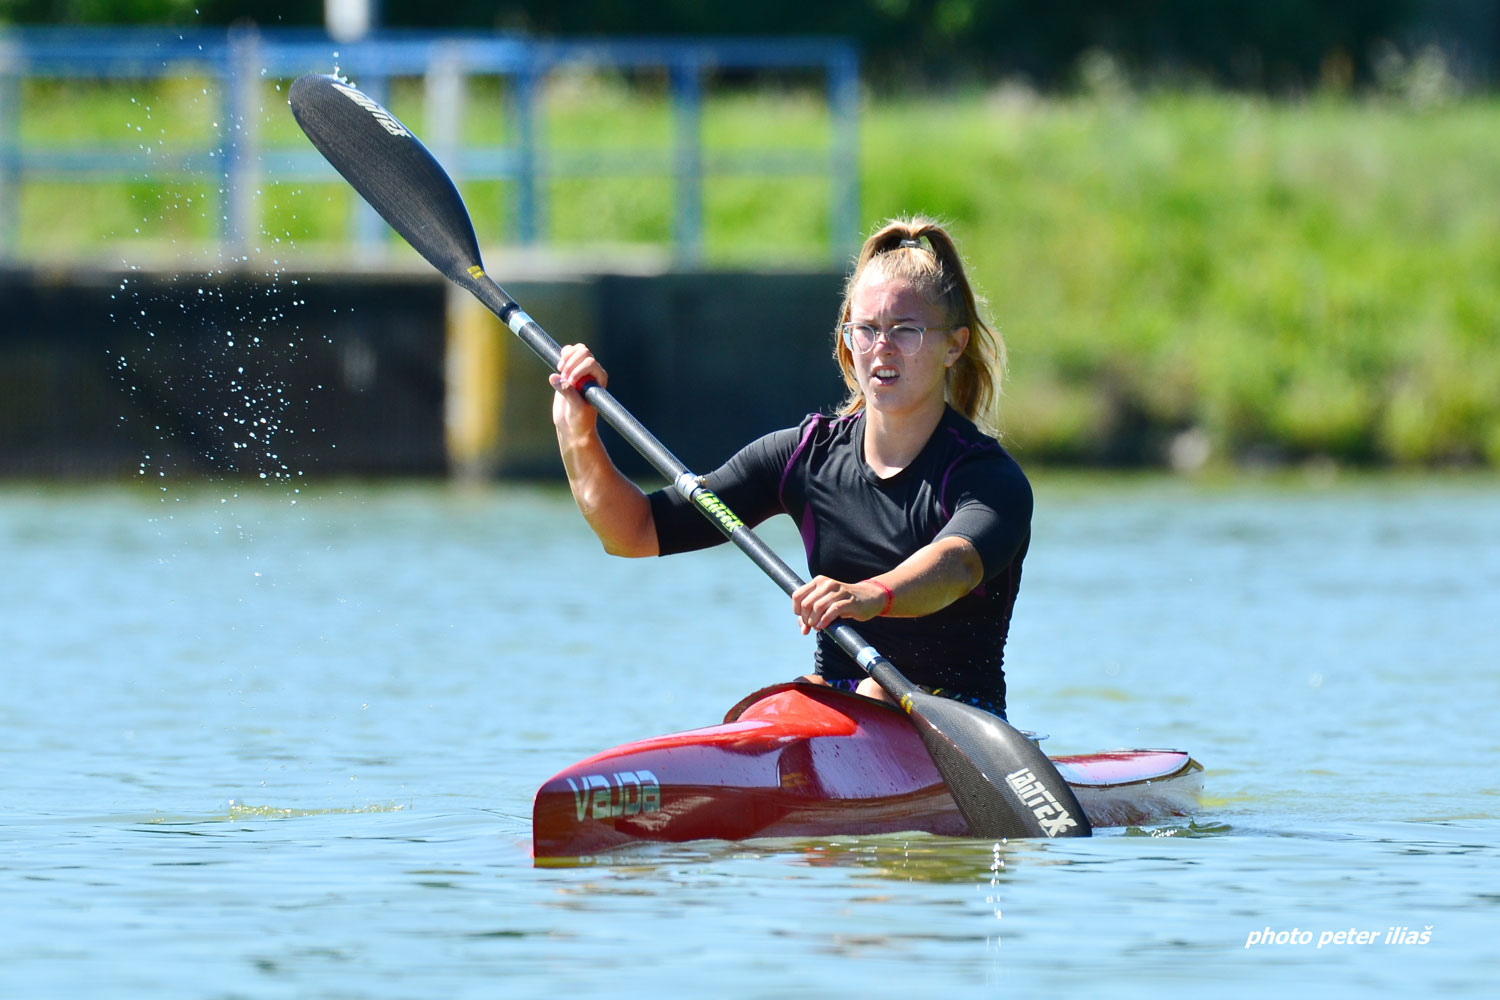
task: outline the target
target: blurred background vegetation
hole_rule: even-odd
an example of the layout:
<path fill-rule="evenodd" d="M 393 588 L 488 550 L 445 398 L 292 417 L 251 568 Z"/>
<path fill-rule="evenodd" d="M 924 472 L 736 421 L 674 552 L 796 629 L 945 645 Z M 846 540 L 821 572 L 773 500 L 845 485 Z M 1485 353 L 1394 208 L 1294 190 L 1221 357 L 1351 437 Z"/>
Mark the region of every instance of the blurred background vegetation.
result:
<path fill-rule="evenodd" d="M 1500 4 L 1493 0 L 1089 0 L 875 0 L 762 0 L 753 4 L 723 4 L 697 0 L 655 0 L 646 4 L 615 0 L 450 0 L 442 5 L 411 0 L 373 0 L 378 23 L 399 28 L 486 29 L 537 35 L 729 36 L 836 35 L 857 40 L 866 59 L 866 82 L 877 88 L 946 86 L 954 83 L 1019 78 L 1046 90 L 1075 84 L 1082 55 L 1103 50 L 1134 75 L 1183 84 L 1203 83 L 1275 93 L 1300 93 L 1319 86 L 1367 85 L 1391 73 L 1391 60 L 1433 44 L 1466 79 L 1490 79 L 1500 50 Z M 277 0 L 0 0 L 0 24 L 169 24 L 203 26 L 252 21 L 264 27 L 321 27 L 325 4 Z"/>
<path fill-rule="evenodd" d="M 382 23 L 403 27 L 504 29 L 534 34 L 840 34 L 860 40 L 866 93 L 861 122 L 861 217 L 869 224 L 888 215 L 923 212 L 951 222 L 1012 351 L 1012 372 L 1001 421 L 1017 450 L 1034 460 L 1115 465 L 1322 462 L 1358 465 L 1500 465 L 1500 106 L 1491 90 L 1500 40 L 1500 3 L 1448 0 L 1260 3 L 924 0 L 844 0 L 822 4 L 713 5 L 685 0 L 417 4 L 385 0 Z M 212 231 L 191 183 L 147 181 L 81 198 L 75 186 L 34 185 L 21 212 L 23 245 L 36 254 L 148 224 L 144 238 L 192 239 Z M 729 182 L 706 192 L 706 260 L 717 266 L 796 264 L 820 259 L 823 195 L 766 181 Z M 14 22 L 227 23 L 246 17 L 266 27 L 320 24 L 320 5 L 182 0 L 4 0 L 0 18 Z M 603 182 L 553 192 L 550 241 L 648 246 L 670 238 L 671 196 Z M 548 131 L 559 144 L 617 131 L 623 139 L 669 131 L 666 97 L 637 81 L 603 78 L 567 80 L 548 94 Z M 705 109 L 705 143 L 822 141 L 825 109 L 794 89 L 740 87 L 714 93 Z M 34 93 L 28 99 L 57 102 L 29 128 L 114 131 L 139 101 L 151 105 L 165 139 L 193 131 L 192 120 L 209 115 L 186 80 L 177 95 Z M 349 209 L 347 191 L 271 188 L 266 228 L 278 238 L 311 245 L 339 230 Z M 506 200 L 499 191 L 465 190 L 478 218 L 503 218 Z M 396 91 L 392 107 L 421 131 L 421 98 Z"/>

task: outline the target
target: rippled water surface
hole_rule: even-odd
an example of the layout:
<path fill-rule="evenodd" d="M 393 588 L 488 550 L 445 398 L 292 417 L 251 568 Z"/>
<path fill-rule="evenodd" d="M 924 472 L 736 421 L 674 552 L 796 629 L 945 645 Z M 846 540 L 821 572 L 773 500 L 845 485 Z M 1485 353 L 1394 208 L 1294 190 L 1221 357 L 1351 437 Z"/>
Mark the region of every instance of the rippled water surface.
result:
<path fill-rule="evenodd" d="M 1038 519 L 1009 656 L 1014 721 L 1050 733 L 1053 754 L 1123 746 L 1182 746 L 1206 765 L 1207 802 L 1194 821 L 1044 845 L 901 836 L 650 847 L 597 866 L 535 869 L 529 851 L 531 793 L 546 777 L 590 752 L 638 737 L 711 723 L 748 691 L 803 671 L 810 654 L 778 590 L 735 550 L 637 562 L 604 558 L 563 495 L 547 489 L 329 485 L 292 494 L 232 486 L 115 489 L 0 487 L 0 994 L 8 996 L 315 997 L 1010 995 L 1262 995 L 1270 987 L 1302 993 L 1487 995 L 1500 975 L 1493 939 L 1500 907 L 1496 710 L 1500 707 L 1500 483 L 1484 480 L 1192 483 L 1037 476 Z M 790 526 L 768 526 L 767 537 L 801 567 Z"/>

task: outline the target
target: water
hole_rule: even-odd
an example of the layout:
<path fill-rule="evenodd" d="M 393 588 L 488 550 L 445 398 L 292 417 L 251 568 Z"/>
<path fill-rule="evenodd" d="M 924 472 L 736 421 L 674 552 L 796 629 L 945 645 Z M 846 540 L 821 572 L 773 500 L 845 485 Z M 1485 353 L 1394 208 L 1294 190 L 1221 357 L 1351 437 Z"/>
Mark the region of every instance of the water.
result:
<path fill-rule="evenodd" d="M 1487 995 L 1500 973 L 1492 942 L 1499 902 L 1495 708 L 1500 704 L 1500 491 L 1492 480 L 1185 483 L 1039 477 L 1037 527 L 1010 652 L 1013 718 L 1050 734 L 1054 754 L 1121 746 L 1180 745 L 1205 764 L 1208 801 L 1196 819 L 1147 830 L 1107 830 L 1091 841 L 1008 844 L 907 836 L 650 847 L 605 866 L 534 869 L 529 853 L 529 798 L 544 778 L 589 752 L 640 736 L 711 723 L 750 689 L 800 673 L 811 653 L 777 590 L 733 549 L 644 563 L 604 558 L 563 495 L 546 489 L 321 484 L 294 496 L 278 487 L 0 488 L 0 996 L 313 997 L 1022 995 L 1104 988 L 1112 995 L 1311 993 Z M 1246 945 L 1253 933 L 1296 931 L 1308 941 Z M 1385 943 L 1396 926 L 1427 933 L 1427 944 Z M 766 534 L 798 566 L 789 526 Z M 1331 939 L 1348 929 L 1375 933 L 1365 944 Z"/>

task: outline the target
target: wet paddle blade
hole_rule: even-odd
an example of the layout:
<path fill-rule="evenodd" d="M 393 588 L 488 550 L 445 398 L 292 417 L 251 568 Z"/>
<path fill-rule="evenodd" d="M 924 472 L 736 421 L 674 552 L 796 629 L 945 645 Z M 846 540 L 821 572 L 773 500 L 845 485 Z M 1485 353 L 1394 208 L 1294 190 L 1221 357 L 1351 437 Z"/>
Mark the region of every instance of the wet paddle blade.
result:
<path fill-rule="evenodd" d="M 1043 838 L 1091 836 L 1091 825 L 1073 793 L 1046 755 L 1020 732 L 992 714 L 958 702 L 917 691 L 908 695 L 907 711 L 975 837 L 998 838 Z"/>
<path fill-rule="evenodd" d="M 481 266 L 480 252 L 471 219 L 451 178 L 421 142 L 386 109 L 355 88 L 332 76 L 310 74 L 297 79 L 289 90 L 289 102 L 296 121 L 322 155 L 403 238 L 444 275 L 464 285 L 473 279 L 469 269 Z"/>

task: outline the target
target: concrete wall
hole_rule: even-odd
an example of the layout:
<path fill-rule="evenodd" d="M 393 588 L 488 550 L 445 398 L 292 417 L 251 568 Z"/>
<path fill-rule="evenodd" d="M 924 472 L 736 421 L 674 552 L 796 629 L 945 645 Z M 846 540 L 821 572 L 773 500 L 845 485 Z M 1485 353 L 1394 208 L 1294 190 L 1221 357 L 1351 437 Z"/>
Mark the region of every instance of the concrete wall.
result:
<path fill-rule="evenodd" d="M 199 469 L 254 476 L 303 472 L 436 473 L 444 470 L 441 357 L 444 343 L 444 288 L 431 278 L 350 276 L 298 278 L 251 275 L 8 271 L 0 280 L 0 475 L 104 476 Z"/>
<path fill-rule="evenodd" d="M 0 271 L 0 476 L 114 476 L 201 471 L 254 477 L 359 474 L 549 477 L 560 474 L 550 422 L 550 394 L 543 365 L 481 306 L 430 272 L 301 275 Z M 506 281 L 507 290 L 560 342 L 588 341 L 610 369 L 612 392 L 691 468 L 706 472 L 748 440 L 836 402 L 843 390 L 828 352 L 842 276 L 816 272 L 791 274 L 685 273 L 645 276 L 602 274 Z M 626 471 L 646 477 L 650 469 L 617 439 L 611 448 Z"/>

